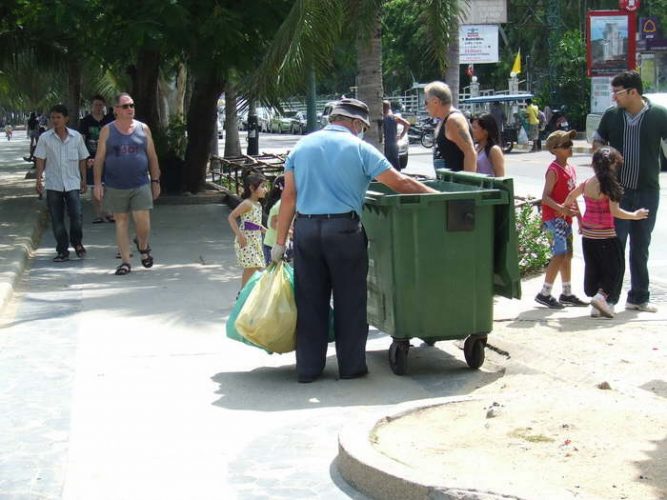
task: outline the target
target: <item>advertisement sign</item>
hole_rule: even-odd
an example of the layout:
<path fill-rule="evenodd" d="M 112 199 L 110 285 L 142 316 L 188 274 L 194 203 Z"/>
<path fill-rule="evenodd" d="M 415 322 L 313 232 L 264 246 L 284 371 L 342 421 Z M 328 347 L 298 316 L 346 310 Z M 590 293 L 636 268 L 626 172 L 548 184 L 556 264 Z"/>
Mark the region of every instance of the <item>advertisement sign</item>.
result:
<path fill-rule="evenodd" d="M 612 101 L 611 90 L 611 83 L 612 77 L 593 77 L 591 80 L 591 113 L 598 113 L 602 114 L 607 108 L 611 107 L 615 103 Z"/>
<path fill-rule="evenodd" d="M 460 53 L 459 64 L 495 63 L 499 62 L 498 37 L 498 25 L 461 25 L 459 29 Z"/>
<path fill-rule="evenodd" d="M 601 76 L 612 76 L 625 70 L 635 69 L 636 63 L 636 17 L 634 12 L 614 11 L 589 11 L 587 15 L 587 73 L 588 77 Z"/>
<path fill-rule="evenodd" d="M 619 0 L 619 9 L 621 9 L 629 11 L 635 11 L 639 8 L 640 4 L 640 0 Z"/>

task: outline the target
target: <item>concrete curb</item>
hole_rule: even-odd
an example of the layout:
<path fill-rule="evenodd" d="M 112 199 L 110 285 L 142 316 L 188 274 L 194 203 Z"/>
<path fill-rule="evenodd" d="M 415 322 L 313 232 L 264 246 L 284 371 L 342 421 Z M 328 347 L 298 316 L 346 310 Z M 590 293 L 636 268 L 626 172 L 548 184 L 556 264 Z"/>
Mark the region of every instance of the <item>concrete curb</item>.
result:
<path fill-rule="evenodd" d="M 28 261 L 38 247 L 44 230 L 46 228 L 48 217 L 47 207 L 44 203 L 38 210 L 30 236 L 24 236 L 17 239 L 14 246 L 5 259 L 7 263 L 0 278 L 0 310 L 2 310 L 10 301 L 16 286 L 26 268 Z"/>
<path fill-rule="evenodd" d="M 489 491 L 475 490 L 438 483 L 437 479 L 409 468 L 376 451 L 371 442 L 374 429 L 385 422 L 393 420 L 419 410 L 443 405 L 476 400 L 471 397 L 448 397 L 407 403 L 399 406 L 400 410 L 390 416 L 372 417 L 363 422 L 348 426 L 339 433 L 339 451 L 336 463 L 339 471 L 344 479 L 355 488 L 370 498 L 386 500 L 466 499 L 489 500 L 515 498 L 519 497 Z"/>

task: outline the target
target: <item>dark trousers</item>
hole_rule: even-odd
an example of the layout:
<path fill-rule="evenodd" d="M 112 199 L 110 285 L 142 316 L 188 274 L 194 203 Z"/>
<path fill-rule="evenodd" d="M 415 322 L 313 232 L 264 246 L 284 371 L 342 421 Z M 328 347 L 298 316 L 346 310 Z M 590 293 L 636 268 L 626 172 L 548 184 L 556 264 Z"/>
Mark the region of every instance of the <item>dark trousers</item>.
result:
<path fill-rule="evenodd" d="M 617 237 L 605 239 L 595 239 L 583 237 L 582 242 L 582 247 L 585 263 L 584 290 L 587 296 L 592 297 L 601 289 L 606 294 L 609 303 L 616 304 L 619 299 L 625 267 L 624 252 L 620 241 Z"/>
<path fill-rule="evenodd" d="M 633 304 L 641 304 L 649 301 L 649 281 L 648 266 L 649 248 L 653 229 L 655 225 L 659 202 L 659 190 L 638 190 L 626 189 L 619 207 L 628 211 L 634 211 L 640 208 L 645 208 L 649 210 L 649 218 L 641 220 L 628 220 L 616 219 L 615 223 L 617 235 L 625 251 L 626 242 L 629 236 L 629 264 L 631 276 L 631 287 L 626 300 Z"/>
<path fill-rule="evenodd" d="M 358 218 L 334 218 L 330 219 L 297 217 L 295 224 L 294 241 L 295 297 L 298 311 L 296 349 L 297 373 L 299 377 L 317 377 L 325 368 L 328 339 L 330 299 L 333 293 L 334 324 L 336 348 L 340 376 L 353 376 L 367 371 L 365 352 L 368 333 L 366 306 L 367 302 L 367 288 L 368 258 L 366 234 Z"/>
<path fill-rule="evenodd" d="M 79 190 L 65 191 L 46 190 L 46 201 L 50 216 L 51 224 L 56 243 L 56 250 L 58 254 L 64 254 L 68 253 L 69 242 L 74 247 L 81 245 L 82 239 L 82 211 Z M 69 218 L 69 237 L 65 223 L 65 209 Z"/>

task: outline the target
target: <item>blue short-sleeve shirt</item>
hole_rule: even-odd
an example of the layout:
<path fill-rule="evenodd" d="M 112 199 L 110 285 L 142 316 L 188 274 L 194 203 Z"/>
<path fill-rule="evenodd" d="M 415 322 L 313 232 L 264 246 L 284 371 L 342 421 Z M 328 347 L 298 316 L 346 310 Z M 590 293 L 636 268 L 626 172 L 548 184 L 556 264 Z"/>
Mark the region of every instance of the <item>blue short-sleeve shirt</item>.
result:
<path fill-rule="evenodd" d="M 330 124 L 323 129 L 308 135 L 299 141 L 288 157 L 284 167 L 286 172 L 293 171 L 296 190 L 296 211 L 303 214 L 333 214 L 354 211 L 361 216 L 364 196 L 372 179 L 392 167 L 388 160 L 374 147 L 355 136 L 346 127 Z"/>

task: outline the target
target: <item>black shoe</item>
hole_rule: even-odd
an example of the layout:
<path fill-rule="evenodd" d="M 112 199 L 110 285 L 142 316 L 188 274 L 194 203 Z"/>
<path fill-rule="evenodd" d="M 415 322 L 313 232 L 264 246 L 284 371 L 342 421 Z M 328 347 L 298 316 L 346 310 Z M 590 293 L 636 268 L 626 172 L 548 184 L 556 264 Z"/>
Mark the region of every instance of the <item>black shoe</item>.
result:
<path fill-rule="evenodd" d="M 69 261 L 69 253 L 60 253 L 55 257 L 53 258 L 53 262 L 58 263 L 65 262 Z"/>
<path fill-rule="evenodd" d="M 360 372 L 354 373 L 356 374 L 345 375 L 341 374 L 339 375 L 339 379 L 344 380 L 354 379 L 366 376 L 368 374 L 368 370 L 367 369 Z"/>
<path fill-rule="evenodd" d="M 82 244 L 78 244 L 80 245 L 75 246 L 75 252 L 78 258 L 83 258 L 85 257 L 87 252 L 85 248 Z"/>
<path fill-rule="evenodd" d="M 535 301 L 552 309 L 562 309 L 565 307 L 560 303 L 551 295 L 545 295 L 538 293 L 535 298 Z"/>
<path fill-rule="evenodd" d="M 300 383 L 311 383 L 318 379 L 318 376 L 298 376 L 297 380 L 299 384 Z"/>
<path fill-rule="evenodd" d="M 560 294 L 559 301 L 562 305 L 578 307 L 585 307 L 589 305 L 589 303 L 583 301 L 573 294 L 568 295 Z"/>

